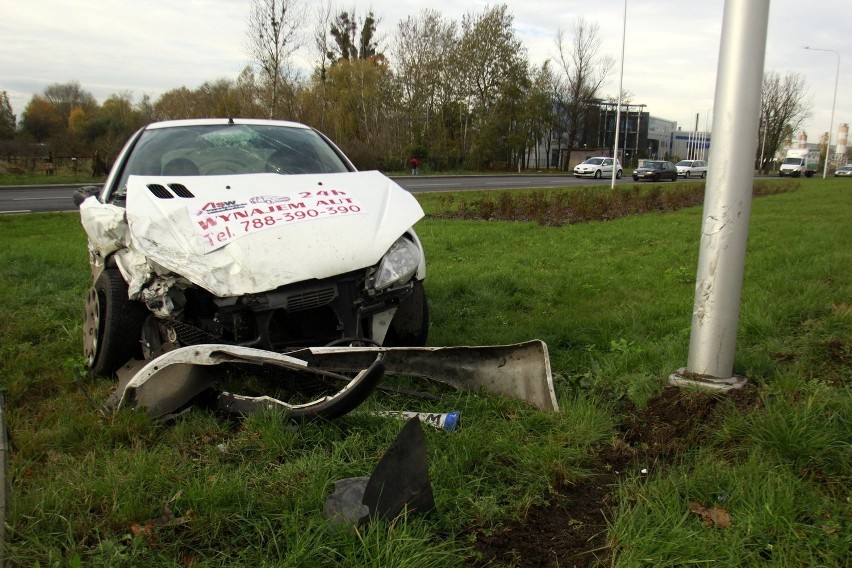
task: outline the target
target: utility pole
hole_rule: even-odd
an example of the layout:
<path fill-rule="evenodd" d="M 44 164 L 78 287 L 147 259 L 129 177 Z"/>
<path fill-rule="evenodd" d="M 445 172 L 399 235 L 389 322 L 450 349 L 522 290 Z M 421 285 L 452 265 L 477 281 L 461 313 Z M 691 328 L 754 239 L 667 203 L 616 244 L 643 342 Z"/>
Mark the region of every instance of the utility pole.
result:
<path fill-rule="evenodd" d="M 707 179 L 687 366 L 676 371 L 668 378 L 671 384 L 692 386 L 715 390 L 727 390 L 742 387 L 747 379 L 733 376 L 733 369 L 753 186 L 753 162 L 757 147 L 762 83 L 768 22 L 769 0 L 725 0 L 715 97 L 713 127 L 714 138 L 709 161 L 711 172 Z"/>

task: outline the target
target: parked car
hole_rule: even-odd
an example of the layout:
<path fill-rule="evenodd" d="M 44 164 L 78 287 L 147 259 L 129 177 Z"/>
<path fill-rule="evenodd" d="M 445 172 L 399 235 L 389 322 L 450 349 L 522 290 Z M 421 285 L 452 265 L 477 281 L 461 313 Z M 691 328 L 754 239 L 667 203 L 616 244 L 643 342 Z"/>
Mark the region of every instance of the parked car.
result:
<path fill-rule="evenodd" d="M 599 179 L 603 177 L 611 178 L 613 170 L 613 158 L 607 157 L 591 157 L 579 164 L 574 169 L 574 173 L 575 177 L 591 177 Z M 617 166 L 616 173 L 616 178 L 621 178 L 623 173 L 621 163 L 616 161 Z"/>
<path fill-rule="evenodd" d="M 677 181 L 678 177 L 678 173 L 674 164 L 668 161 L 662 161 L 650 160 L 645 162 L 642 166 L 634 170 L 632 176 L 635 181 L 643 180 L 658 181 L 665 179 L 673 181 Z"/>
<path fill-rule="evenodd" d="M 87 238 L 93 282 L 87 296 L 84 321 L 84 354 L 92 372 L 109 376 L 132 358 L 149 360 L 162 351 L 190 345 L 221 343 L 284 353 L 296 348 L 330 345 L 384 345 L 421 346 L 426 343 L 429 315 L 423 284 L 426 268 L 423 246 L 412 227 L 424 214 L 414 196 L 377 171 L 358 172 L 349 159 L 324 135 L 310 127 L 293 122 L 239 119 L 204 119 L 154 123 L 136 132 L 124 146 L 103 187 L 92 188 L 75 196 Z"/>
<path fill-rule="evenodd" d="M 698 177 L 702 179 L 706 177 L 707 171 L 707 165 L 706 161 L 700 160 L 681 160 L 675 164 L 678 176 L 685 177 L 685 178 Z"/>
<path fill-rule="evenodd" d="M 847 166 L 843 166 L 834 171 L 834 177 L 843 177 L 841 176 L 847 177 L 852 176 L 852 166 L 848 165 Z"/>

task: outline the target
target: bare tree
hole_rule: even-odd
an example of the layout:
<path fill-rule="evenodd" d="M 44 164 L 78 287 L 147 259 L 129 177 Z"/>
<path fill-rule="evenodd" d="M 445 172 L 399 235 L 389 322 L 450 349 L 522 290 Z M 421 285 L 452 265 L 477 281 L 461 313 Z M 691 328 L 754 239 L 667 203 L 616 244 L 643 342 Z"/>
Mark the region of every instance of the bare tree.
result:
<path fill-rule="evenodd" d="M 16 117 L 12 109 L 8 95 L 6 91 L 0 91 L 0 140 L 5 139 L 10 139 L 14 137 L 16 129 Z"/>
<path fill-rule="evenodd" d="M 297 0 L 252 0 L 252 5 L 248 16 L 247 48 L 251 58 L 256 61 L 269 84 L 270 92 L 269 114 L 270 118 L 275 116 L 278 104 L 282 81 L 287 62 L 299 46 L 298 38 L 304 10 Z"/>
<path fill-rule="evenodd" d="M 590 113 L 597 113 L 601 87 L 606 81 L 614 65 L 613 59 L 600 53 L 601 41 L 598 23 L 588 23 L 583 17 L 578 17 L 573 23 L 573 38 L 569 41 L 561 28 L 557 32 L 556 41 L 560 63 L 566 79 L 566 91 L 562 97 L 562 106 L 560 110 L 563 116 L 569 155 L 577 140 L 578 134 L 587 123 Z M 568 168 L 567 160 L 563 167 Z"/>
<path fill-rule="evenodd" d="M 44 98 L 52 104 L 63 121 L 67 124 L 71 111 L 76 108 L 80 108 L 87 112 L 93 111 L 98 105 L 93 95 L 88 91 L 82 88 L 79 82 L 75 81 L 65 83 L 58 83 L 52 84 L 44 89 Z"/>
<path fill-rule="evenodd" d="M 758 168 L 767 173 L 776 152 L 781 149 L 782 143 L 796 133 L 804 121 L 811 117 L 810 100 L 804 78 L 796 73 L 789 74 L 783 78 L 776 72 L 766 72 L 763 77 L 758 153 Z"/>
<path fill-rule="evenodd" d="M 539 68 L 532 70 L 530 92 L 528 98 L 525 116 L 528 140 L 527 149 L 527 163 L 531 158 L 536 167 L 540 167 L 543 157 L 546 169 L 550 168 L 550 160 L 552 146 L 554 138 L 552 128 L 555 116 L 554 108 L 553 85 L 558 80 L 554 75 L 550 60 L 546 60 Z M 541 149 L 539 143 L 543 141 L 544 145 L 543 151 L 544 156 L 539 155 Z"/>
<path fill-rule="evenodd" d="M 316 78 L 323 84 L 325 81 L 329 66 L 334 59 L 334 54 L 332 48 L 332 44 L 333 40 L 330 33 L 334 19 L 333 15 L 335 10 L 332 0 L 327 0 L 326 2 L 316 5 L 315 12 L 315 22 L 313 32 L 313 44 L 315 60 L 316 60 L 315 71 Z"/>
<path fill-rule="evenodd" d="M 498 131 L 514 118 L 492 112 L 504 96 L 516 96 L 520 93 L 512 88 L 528 80 L 527 71 L 526 50 L 514 31 L 514 18 L 505 4 L 489 8 L 478 14 L 470 13 L 463 16 L 459 41 L 455 51 L 452 66 L 461 95 L 465 100 L 465 113 L 462 128 L 462 148 L 468 153 L 471 163 L 482 165 L 492 160 L 497 160 L 502 151 L 499 144 L 495 144 L 504 133 Z"/>
<path fill-rule="evenodd" d="M 407 138 L 409 144 L 418 145 L 427 139 L 433 118 L 449 100 L 448 93 L 442 90 L 442 74 L 447 67 L 447 60 L 455 42 L 456 33 L 454 24 L 444 19 L 438 11 L 424 9 L 416 16 L 410 16 L 398 23 L 391 53 L 397 80 L 401 93 L 401 105 L 407 120 Z"/>

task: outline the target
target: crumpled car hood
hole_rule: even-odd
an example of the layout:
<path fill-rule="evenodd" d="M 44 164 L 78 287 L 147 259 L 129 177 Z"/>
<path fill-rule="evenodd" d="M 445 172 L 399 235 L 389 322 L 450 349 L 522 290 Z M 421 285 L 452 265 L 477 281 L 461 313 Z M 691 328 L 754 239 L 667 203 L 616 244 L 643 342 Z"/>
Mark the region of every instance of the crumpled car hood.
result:
<path fill-rule="evenodd" d="M 128 181 L 126 211 L 90 198 L 81 205 L 81 217 L 91 243 L 105 254 L 124 246 L 144 256 L 156 273 L 173 272 L 220 297 L 258 293 L 300 281 L 325 278 L 376 264 L 398 238 L 424 215 L 415 197 L 377 171 L 346 173 L 299 175 L 260 174 L 227 176 L 171 177 L 131 176 Z M 127 233 L 114 228 L 122 222 L 107 217 L 126 214 Z M 123 243 L 114 244 L 103 233 L 104 226 Z"/>

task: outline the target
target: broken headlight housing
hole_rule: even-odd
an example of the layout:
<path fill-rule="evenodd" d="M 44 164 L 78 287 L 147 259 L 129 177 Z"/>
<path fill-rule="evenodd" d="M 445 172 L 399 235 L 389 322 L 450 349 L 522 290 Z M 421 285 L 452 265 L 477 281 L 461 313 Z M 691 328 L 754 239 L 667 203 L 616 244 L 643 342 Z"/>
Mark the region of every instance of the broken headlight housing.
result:
<path fill-rule="evenodd" d="M 404 283 L 414 275 L 420 262 L 420 250 L 414 242 L 404 237 L 400 237 L 390 248 L 379 263 L 373 283 L 375 291 L 382 290 L 395 284 Z"/>

